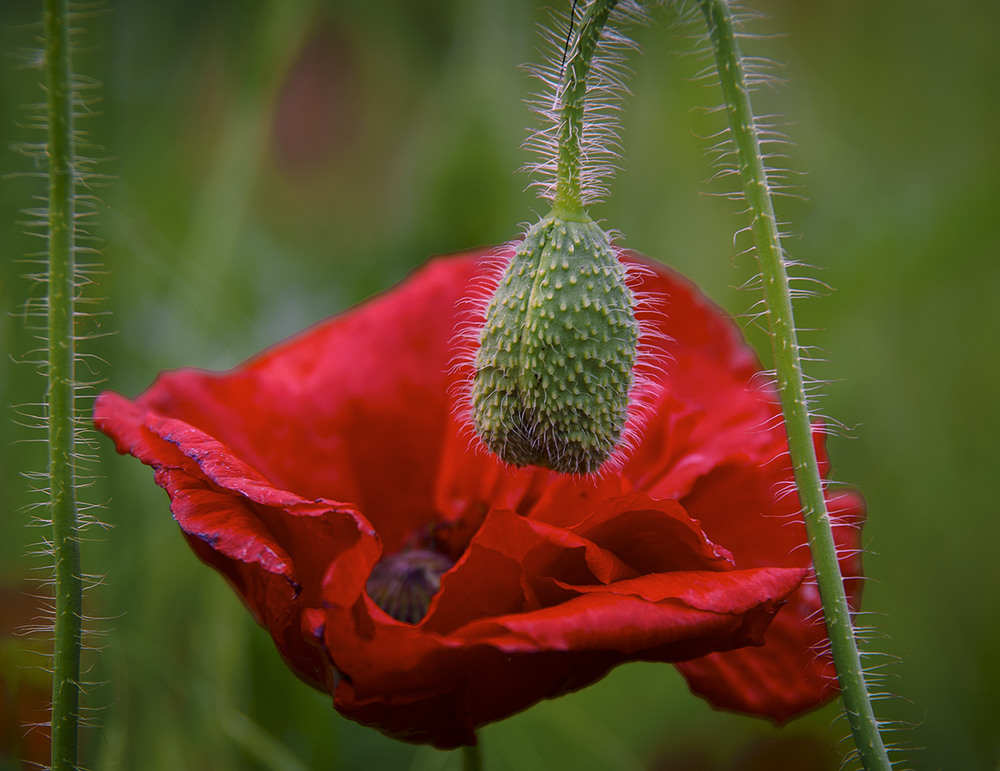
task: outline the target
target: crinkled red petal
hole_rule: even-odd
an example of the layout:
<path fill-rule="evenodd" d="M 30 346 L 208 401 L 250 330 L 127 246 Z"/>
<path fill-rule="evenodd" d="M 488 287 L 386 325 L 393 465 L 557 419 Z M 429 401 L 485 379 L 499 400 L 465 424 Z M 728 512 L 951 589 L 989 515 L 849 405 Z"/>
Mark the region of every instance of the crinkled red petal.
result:
<path fill-rule="evenodd" d="M 764 647 L 713 655 L 678 666 L 694 691 L 708 698 L 715 706 L 767 716 L 781 723 L 837 694 L 835 672 L 829 652 L 820 599 L 814 581 L 807 581 L 790 599 L 769 630 Z M 794 487 L 786 489 L 784 495 L 775 495 L 775 485 L 789 485 L 791 470 L 785 455 L 760 468 L 747 463 L 724 466 L 703 478 L 683 501 L 692 515 L 700 520 L 709 534 L 732 545 L 737 565 L 747 567 L 779 563 L 806 568 L 811 564 Z M 860 496 L 847 492 L 830 495 L 828 501 L 843 575 L 851 607 L 859 607 L 861 587 L 860 528 L 865 512 Z"/>
<path fill-rule="evenodd" d="M 755 381 L 760 368 L 735 326 L 689 284 L 640 257 L 629 258 L 645 269 L 637 287 L 661 310 L 643 319 L 667 350 L 666 373 L 644 435 L 621 473 L 585 480 L 538 469 L 514 470 L 471 448 L 450 396 L 465 370 L 454 366 L 452 350 L 462 302 L 482 265 L 480 254 L 435 260 L 392 291 L 305 332 L 226 374 L 189 370 L 167 373 L 135 401 L 107 392 L 98 399 L 94 421 L 118 446 L 154 468 L 157 482 L 169 493 L 174 515 L 198 556 L 224 574 L 271 635 L 291 668 L 307 681 L 331 692 L 341 713 L 400 738 L 448 747 L 475 742 L 474 729 L 544 699 L 584 686 L 625 660 L 678 661 L 693 688 L 721 706 L 782 718 L 815 705 L 832 692 L 829 662 L 813 650 L 825 641 L 812 586 L 800 585 L 810 563 L 792 500 L 773 495 L 791 480 L 774 396 Z M 391 619 L 367 597 L 366 580 L 381 555 L 403 549 L 420 532 L 455 560 L 422 622 L 414 626 Z M 831 503 L 851 523 L 837 530 L 842 547 L 856 548 L 860 499 L 843 493 Z M 844 558 L 845 570 L 860 576 L 856 558 Z"/>

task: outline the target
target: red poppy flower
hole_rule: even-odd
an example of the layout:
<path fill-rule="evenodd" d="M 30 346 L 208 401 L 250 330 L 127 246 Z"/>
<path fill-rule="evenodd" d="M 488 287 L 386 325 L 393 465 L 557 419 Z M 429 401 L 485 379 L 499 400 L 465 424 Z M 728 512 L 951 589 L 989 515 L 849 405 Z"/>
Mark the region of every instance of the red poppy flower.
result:
<path fill-rule="evenodd" d="M 396 738 L 446 747 L 475 743 L 475 728 L 595 681 L 617 664 L 632 660 L 676 662 L 694 689 L 717 705 L 783 720 L 820 702 L 837 691 L 815 589 L 807 579 L 809 560 L 794 494 L 779 494 L 792 480 L 778 407 L 771 392 L 758 383 L 759 365 L 733 324 L 691 286 L 663 268 L 649 263 L 638 289 L 662 298 L 654 322 L 668 343 L 666 374 L 642 440 L 618 474 L 588 480 L 539 469 L 509 469 L 471 447 L 448 394 L 456 383 L 451 346 L 464 295 L 485 264 L 480 254 L 435 259 L 395 289 L 294 337 L 226 374 L 184 370 L 163 374 L 149 390 L 132 401 L 109 391 L 97 400 L 95 422 L 118 446 L 154 469 L 156 482 L 168 492 L 174 517 L 197 555 L 225 576 L 273 639 L 290 668 L 305 681 L 332 694 L 338 712 Z M 855 555 L 862 504 L 854 494 L 829 495 L 844 555 Z M 845 574 L 859 576 L 857 556 L 844 556 Z M 855 601 L 860 587 L 853 579 L 848 586 Z"/>

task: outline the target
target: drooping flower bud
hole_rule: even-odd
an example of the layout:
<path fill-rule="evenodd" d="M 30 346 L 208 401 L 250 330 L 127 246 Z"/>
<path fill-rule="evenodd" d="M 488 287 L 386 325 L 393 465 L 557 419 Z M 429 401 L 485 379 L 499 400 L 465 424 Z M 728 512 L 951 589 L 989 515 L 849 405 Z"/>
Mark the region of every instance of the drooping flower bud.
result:
<path fill-rule="evenodd" d="M 531 228 L 510 261 L 487 308 L 484 326 L 480 334 L 471 399 L 473 425 L 486 447 L 512 466 L 541 465 L 560 472 L 583 474 L 597 472 L 619 447 L 627 420 L 636 364 L 639 327 L 635 317 L 635 299 L 626 282 L 626 268 L 617 258 L 604 231 L 586 215 L 569 220 L 553 213 Z"/>

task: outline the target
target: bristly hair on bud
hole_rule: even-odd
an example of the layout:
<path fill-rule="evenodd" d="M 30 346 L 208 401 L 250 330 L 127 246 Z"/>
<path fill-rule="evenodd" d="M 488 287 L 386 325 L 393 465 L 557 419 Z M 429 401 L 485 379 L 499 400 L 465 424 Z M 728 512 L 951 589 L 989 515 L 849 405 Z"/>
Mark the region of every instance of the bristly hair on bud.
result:
<path fill-rule="evenodd" d="M 618 260 L 605 234 L 595 222 L 566 221 L 550 215 L 531 228 L 508 265 L 488 306 L 476 357 L 472 396 L 474 427 L 487 448 L 513 465 L 539 465 L 568 473 L 595 473 L 617 449 L 627 420 L 639 334 L 634 312 L 635 300 L 625 281 L 625 266 Z"/>
<path fill-rule="evenodd" d="M 537 465 L 568 474 L 593 474 L 619 465 L 644 414 L 639 396 L 650 392 L 643 370 L 640 324 L 635 313 L 639 300 L 630 287 L 629 271 L 607 233 L 588 215 L 585 206 L 605 193 L 602 183 L 611 173 L 617 145 L 616 101 L 624 89 L 621 73 L 624 50 L 633 46 L 615 27 L 645 17 L 635 0 L 592 0 L 574 4 L 569 18 L 554 24 L 549 64 L 533 69 L 546 87 L 534 106 L 544 123 L 525 143 L 541 157 L 529 170 L 552 210 L 527 232 L 492 285 L 473 336 L 473 373 L 468 397 L 470 422 L 483 447 L 513 466 Z"/>

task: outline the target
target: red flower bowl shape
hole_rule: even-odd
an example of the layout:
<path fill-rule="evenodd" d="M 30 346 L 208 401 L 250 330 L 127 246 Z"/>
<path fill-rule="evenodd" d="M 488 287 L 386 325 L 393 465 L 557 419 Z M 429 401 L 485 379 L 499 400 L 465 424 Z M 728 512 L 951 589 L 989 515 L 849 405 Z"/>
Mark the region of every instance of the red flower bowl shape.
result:
<path fill-rule="evenodd" d="M 621 662 L 675 662 L 693 689 L 717 706 L 783 721 L 832 697 L 837 688 L 792 479 L 780 410 L 738 328 L 693 287 L 663 267 L 640 258 L 639 292 L 658 299 L 650 321 L 666 347 L 665 371 L 641 439 L 619 473 L 584 479 L 535 468 L 510 469 L 473 446 L 449 396 L 464 373 L 452 367 L 455 334 L 470 285 L 488 268 L 483 253 L 434 259 L 400 285 L 221 374 L 185 369 L 165 374 L 135 400 L 105 391 L 96 403 L 95 424 L 125 452 L 152 467 L 182 531 L 198 556 L 228 579 L 298 677 L 332 695 L 338 712 L 395 738 L 447 748 L 476 743 L 476 728 L 595 681 Z M 859 531 L 864 505 L 854 492 L 828 493 L 852 604 L 860 595 Z"/>

